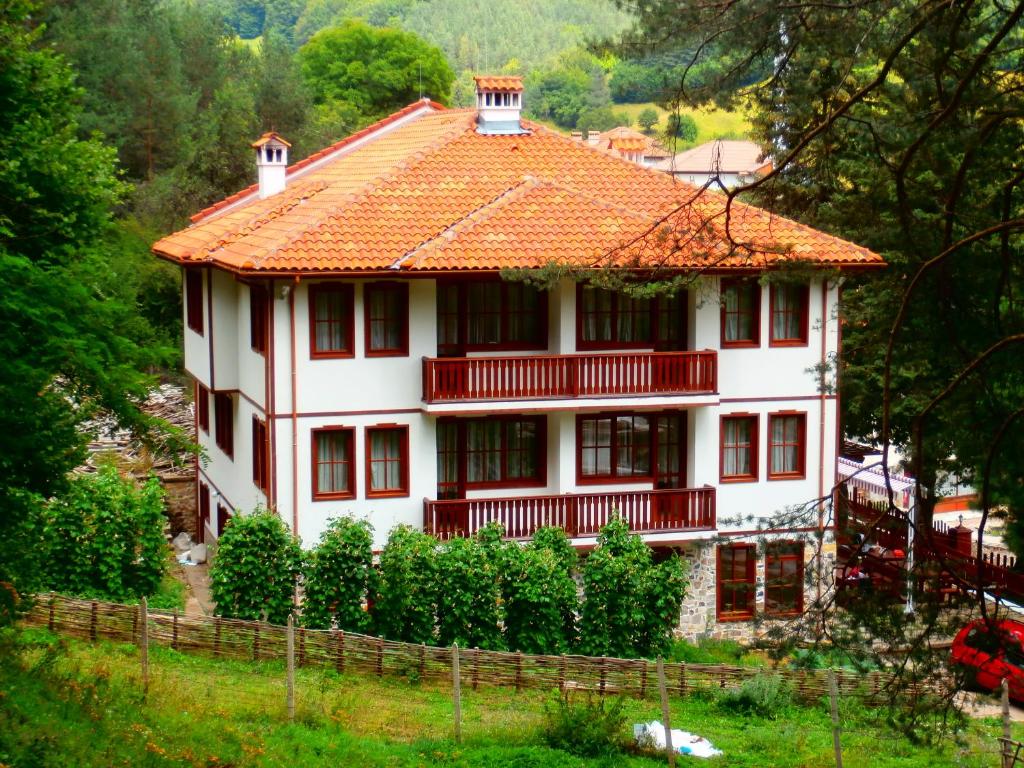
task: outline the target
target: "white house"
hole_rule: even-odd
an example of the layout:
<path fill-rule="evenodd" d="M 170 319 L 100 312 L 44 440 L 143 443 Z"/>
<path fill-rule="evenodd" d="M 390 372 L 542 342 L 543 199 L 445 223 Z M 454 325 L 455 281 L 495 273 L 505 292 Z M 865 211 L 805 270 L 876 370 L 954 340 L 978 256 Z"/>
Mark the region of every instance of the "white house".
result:
<path fill-rule="evenodd" d="M 772 169 L 772 163 L 761 147 L 750 141 L 717 139 L 651 163 L 649 167 L 672 174 L 676 179 L 698 186 L 703 186 L 713 179 L 728 189 L 749 183 Z"/>
<path fill-rule="evenodd" d="M 763 284 L 758 277 L 793 262 L 834 271 L 881 267 L 878 255 L 796 223 L 735 202 L 727 224 L 737 247 L 729 247 L 722 198 L 520 119 L 523 91 L 519 77 L 481 78 L 476 109 L 449 109 L 424 99 L 286 169 L 288 142 L 270 133 L 254 145 L 261 182 L 195 215 L 191 226 L 154 244 L 155 253 L 184 267 L 185 367 L 196 383 L 197 432 L 209 458 L 199 467 L 198 504 L 204 535 L 215 539 L 228 515 L 266 504 L 310 546 L 332 516 L 350 514 L 370 519 L 380 548 L 393 525 L 406 523 L 443 537 L 470 534 L 489 520 L 501 520 L 509 536 L 527 538 L 540 525 L 560 525 L 584 548 L 615 509 L 654 547 L 679 547 L 696 567 L 686 628 L 721 632 L 761 611 L 778 616 L 800 609 L 804 552 L 791 527 L 773 531 L 780 543 L 761 558 L 753 543 L 754 520 L 828 495 L 836 478 L 837 402 L 808 371 L 839 354 L 838 285 L 819 276 L 800 282 Z M 562 279 L 550 292 L 498 277 L 500 268 L 538 268 L 551 262 L 695 276 L 693 284 L 669 298 L 638 299 Z M 769 590 L 752 589 L 757 573 L 773 578 Z"/>

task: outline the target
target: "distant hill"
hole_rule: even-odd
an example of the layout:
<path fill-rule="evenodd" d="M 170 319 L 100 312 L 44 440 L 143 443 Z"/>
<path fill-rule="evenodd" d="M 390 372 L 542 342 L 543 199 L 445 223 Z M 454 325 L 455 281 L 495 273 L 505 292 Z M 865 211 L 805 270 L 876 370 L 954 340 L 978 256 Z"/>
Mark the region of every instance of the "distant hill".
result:
<path fill-rule="evenodd" d="M 548 65 L 561 54 L 589 40 L 612 36 L 629 26 L 629 16 L 615 8 L 612 0 L 206 0 L 221 10 L 228 22 L 243 39 L 255 38 L 274 27 L 299 46 L 321 29 L 349 18 L 361 18 L 376 26 L 395 26 L 412 31 L 443 50 L 456 72 L 513 70 L 524 73 L 536 67 Z"/>

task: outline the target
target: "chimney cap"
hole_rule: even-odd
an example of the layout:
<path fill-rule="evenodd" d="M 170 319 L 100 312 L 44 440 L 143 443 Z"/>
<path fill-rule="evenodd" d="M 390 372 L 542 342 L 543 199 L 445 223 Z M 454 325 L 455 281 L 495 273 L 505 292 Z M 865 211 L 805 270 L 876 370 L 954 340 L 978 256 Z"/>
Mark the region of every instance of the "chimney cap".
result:
<path fill-rule="evenodd" d="M 289 142 L 279 135 L 278 133 L 272 131 L 263 134 L 262 136 L 251 144 L 251 147 L 257 149 L 272 142 L 277 142 L 288 148 L 292 146 Z"/>
<path fill-rule="evenodd" d="M 508 92 L 522 92 L 524 89 L 523 84 L 523 80 L 521 76 L 488 75 L 478 75 L 473 77 L 478 90 L 482 90 Z"/>

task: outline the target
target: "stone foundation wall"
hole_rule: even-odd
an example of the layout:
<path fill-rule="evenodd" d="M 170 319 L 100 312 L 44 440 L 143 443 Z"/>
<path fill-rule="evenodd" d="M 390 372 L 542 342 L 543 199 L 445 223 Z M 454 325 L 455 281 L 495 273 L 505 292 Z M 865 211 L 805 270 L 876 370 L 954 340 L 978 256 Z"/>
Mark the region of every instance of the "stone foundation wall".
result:
<path fill-rule="evenodd" d="M 762 552 L 757 561 L 756 612 L 758 619 L 722 622 L 717 621 L 716 571 L 717 567 L 716 544 L 709 542 L 695 542 L 684 547 L 680 554 L 690 563 L 690 584 L 682 608 L 677 634 L 684 639 L 693 642 L 702 637 L 733 640 L 746 643 L 752 642 L 766 633 L 772 625 L 784 620 L 772 621 L 763 619 L 764 605 L 764 557 Z M 804 604 L 808 606 L 814 597 L 814 586 L 805 584 Z M 805 562 L 809 562 L 814 555 L 814 549 L 808 545 L 805 549 Z"/>

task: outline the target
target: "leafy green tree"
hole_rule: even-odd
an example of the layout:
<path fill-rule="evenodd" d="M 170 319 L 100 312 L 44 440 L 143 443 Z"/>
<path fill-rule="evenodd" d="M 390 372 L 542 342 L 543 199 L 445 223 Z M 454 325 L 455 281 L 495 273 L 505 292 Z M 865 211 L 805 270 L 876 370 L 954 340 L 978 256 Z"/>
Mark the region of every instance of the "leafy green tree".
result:
<path fill-rule="evenodd" d="M 334 626 L 345 631 L 365 632 L 369 625 L 369 618 L 364 606 L 372 595 L 373 579 L 372 527 L 367 521 L 341 517 L 332 520 L 321 536 L 320 541 L 308 556 L 305 570 L 302 621 L 305 626 L 324 629 Z"/>
<path fill-rule="evenodd" d="M 340 102 L 350 104 L 369 114 L 379 115 L 413 102 L 423 94 L 447 104 L 454 76 L 442 52 L 411 33 L 392 29 L 377 29 L 358 21 L 347 21 L 340 27 L 323 30 L 312 37 L 299 51 L 299 60 L 303 76 L 317 104 Z"/>
<path fill-rule="evenodd" d="M 217 615 L 229 618 L 263 621 L 283 625 L 293 609 L 295 591 L 302 564 L 302 553 L 299 545 L 278 515 L 258 507 L 252 514 L 233 516 L 218 541 L 217 551 L 210 570 L 212 596 L 216 604 Z"/>
<path fill-rule="evenodd" d="M 435 643 L 436 574 L 437 570 L 436 556 L 437 540 L 407 526 L 398 526 L 390 532 L 388 541 L 380 555 L 378 588 L 373 615 L 376 632 L 389 639 L 418 643 Z"/>
<path fill-rule="evenodd" d="M 691 143 L 697 140 L 698 129 L 695 120 L 689 115 L 676 112 L 672 112 L 667 117 L 667 123 L 665 131 L 666 138 L 670 140 L 674 139 L 678 139 L 685 143 Z"/>
<path fill-rule="evenodd" d="M 627 523 L 620 518 L 614 518 L 601 530 L 596 547 L 584 561 L 582 571 L 584 598 L 580 622 L 580 649 L 590 655 L 632 657 L 654 655 L 665 652 L 670 644 L 673 628 L 678 624 L 681 605 L 688 585 L 686 564 L 675 554 L 655 565 L 652 550 L 638 536 L 630 534 Z"/>
<path fill-rule="evenodd" d="M 637 125 L 646 133 L 652 133 L 654 128 L 660 120 L 659 114 L 656 109 L 649 107 L 642 110 L 637 117 Z"/>
<path fill-rule="evenodd" d="M 609 78 L 609 87 L 612 100 L 617 103 L 639 103 L 655 101 L 660 101 L 664 94 L 663 89 L 662 75 L 656 67 L 632 61 L 624 60 L 616 63 L 611 70 Z"/>
<path fill-rule="evenodd" d="M 71 482 L 67 491 L 47 504 L 42 521 L 43 548 L 38 554 L 46 588 L 66 594 L 124 602 L 154 593 L 166 568 L 168 552 L 164 537 L 163 490 L 157 478 L 152 477 L 140 486 L 131 478 L 122 477 L 112 463 L 101 467 L 97 473 L 77 476 Z"/>
<path fill-rule="evenodd" d="M 628 126 L 631 121 L 628 114 L 623 112 L 617 112 L 609 105 L 598 107 L 588 108 L 581 113 L 576 124 L 576 128 L 584 132 L 602 132 L 620 126 Z"/>
<path fill-rule="evenodd" d="M 500 594 L 497 569 L 489 546 L 474 538 L 455 538 L 443 544 L 437 556 L 436 586 L 438 639 L 441 645 L 447 646 L 457 642 L 462 647 L 477 647 L 499 651 L 503 646 L 500 626 L 499 602 Z"/>
<path fill-rule="evenodd" d="M 28 2 L 11 2 L 0 17 L 0 183 L 0 321 L 6 331 L 0 335 L 0 392 L 6 405 L 0 417 L 0 580 L 24 592 L 38 583 L 37 519 L 44 500 L 67 489 L 67 472 L 84 458 L 85 435 L 78 428 L 100 405 L 108 408 L 121 423 L 141 431 L 150 423 L 136 408 L 147 383 L 136 369 L 143 357 L 136 343 L 120 330 L 130 323 L 134 309 L 103 290 L 110 286 L 109 267 L 100 243 L 110 230 L 110 211 L 127 191 L 115 173 L 115 153 L 95 139 L 79 139 L 80 97 L 70 68 L 50 49 L 39 44 L 39 32 L 31 29 L 35 6 Z"/>

